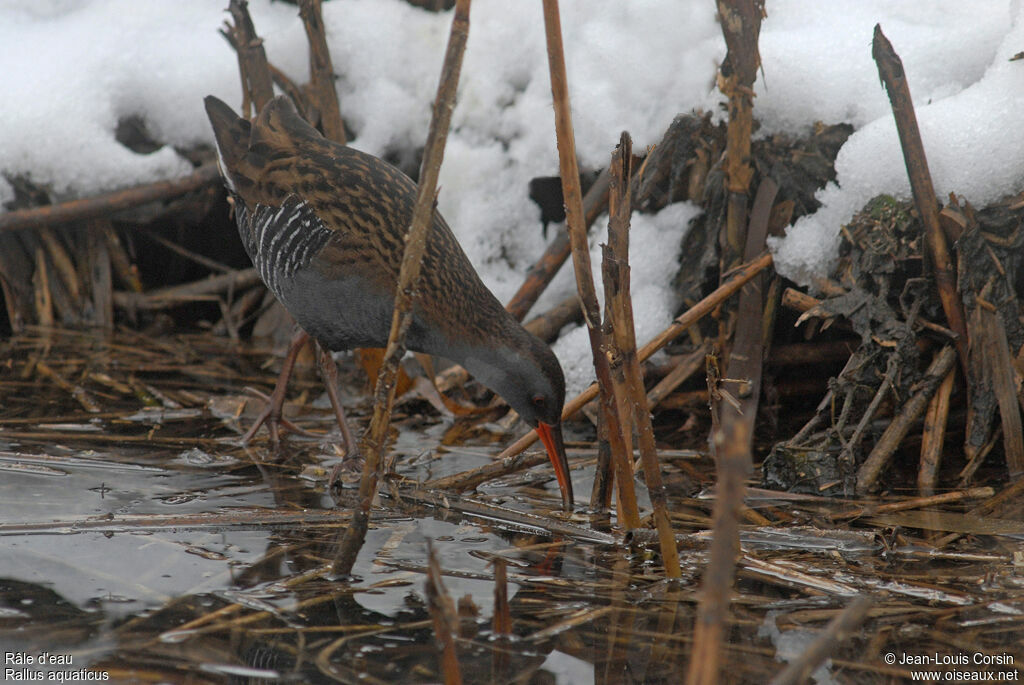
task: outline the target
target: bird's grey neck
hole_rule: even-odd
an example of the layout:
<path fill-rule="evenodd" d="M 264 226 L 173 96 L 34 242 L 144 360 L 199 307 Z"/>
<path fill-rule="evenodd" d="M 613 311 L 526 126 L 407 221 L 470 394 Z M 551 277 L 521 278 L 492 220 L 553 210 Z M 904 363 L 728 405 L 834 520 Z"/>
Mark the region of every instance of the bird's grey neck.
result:
<path fill-rule="evenodd" d="M 517 387 L 524 375 L 537 372 L 526 358 L 513 348 L 503 345 L 493 346 L 456 344 L 437 353 L 460 364 L 477 380 L 495 392 L 508 400 L 513 388 Z"/>

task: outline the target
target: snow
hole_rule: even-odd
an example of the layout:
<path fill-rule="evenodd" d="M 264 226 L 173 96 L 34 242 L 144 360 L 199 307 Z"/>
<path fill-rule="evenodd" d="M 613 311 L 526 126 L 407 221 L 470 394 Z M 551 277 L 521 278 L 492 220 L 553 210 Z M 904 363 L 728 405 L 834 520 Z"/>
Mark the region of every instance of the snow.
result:
<path fill-rule="evenodd" d="M 909 190 L 888 103 L 870 56 L 872 27 L 879 22 L 905 64 L 938 194 L 954 191 L 978 206 L 1024 187 L 1024 150 L 1019 133 L 1024 115 L 1024 62 L 1007 61 L 1024 47 L 1024 9 L 1020 0 L 832 0 L 772 0 L 760 37 L 763 74 L 756 84 L 755 112 L 764 133 L 807 131 L 816 121 L 852 123 L 857 129 L 839 153 L 836 182 L 818 193 L 823 206 L 772 243 L 779 271 L 803 283 L 826 271 L 834 255 L 840 226 L 873 195 L 887 191 L 907 198 Z M 237 107 L 240 100 L 236 59 L 217 30 L 227 17 L 221 1 L 139 2 L 135 0 L 7 0 L 0 5 L 0 68 L 4 75 L 4 106 L 0 108 L 0 205 L 14 198 L 8 179 L 24 174 L 62 199 L 182 175 L 190 167 L 177 150 L 213 142 L 201 99 L 211 92 Z M 505 301 L 516 291 L 527 268 L 544 248 L 537 207 L 526 199 L 529 178 L 557 173 L 558 167 L 540 2 L 476 0 L 453 125 L 441 178 L 440 207 L 487 284 Z M 720 112 L 720 96 L 714 88 L 715 69 L 725 52 L 712 0 L 562 0 L 561 7 L 578 154 L 582 167 L 604 167 L 621 130 L 630 130 L 637 148 L 656 143 L 675 115 L 696 108 Z M 357 136 L 351 145 L 375 154 L 393 153 L 423 145 L 451 16 L 426 13 L 398 0 L 332 0 L 323 6 L 343 114 Z M 640 343 L 667 323 L 678 302 L 667 277 L 694 207 L 682 205 L 634 221 L 634 302 Z M 308 79 L 305 33 L 293 5 L 252 0 L 249 7 L 272 62 L 299 83 Z M 119 118 L 138 114 L 165 147 L 147 156 L 127 150 L 113 136 Z M 575 333 L 556 347 L 574 389 L 590 381 L 585 334 Z M 566 267 L 536 309 L 572 293 L 571 267 Z M 655 240 L 652 255 L 639 254 L 647 240 Z"/>
<path fill-rule="evenodd" d="M 964 88 L 940 98 L 917 90 L 912 70 L 907 70 L 917 118 L 936 193 L 942 199 L 954 191 L 978 207 L 1024 189 L 1024 141 L 1019 134 L 1024 123 L 1024 62 L 1008 60 L 1024 47 L 1024 7 L 1017 7 L 1013 17 L 1005 16 L 1002 35 L 992 32 L 990 45 L 995 47 L 986 69 Z M 893 117 L 887 112 L 855 131 L 840 151 L 836 161 L 837 182 L 826 187 L 816 195 L 823 205 L 815 214 L 803 218 L 787 230 L 787 238 L 770 242 L 776 251 L 776 268 L 782 273 L 805 283 L 815 275 L 825 273 L 839 245 L 839 228 L 871 198 L 883 192 L 907 199 L 911 194 Z M 886 32 L 898 53 L 902 50 L 897 38 Z M 974 73 L 974 66 L 962 65 L 963 73 Z M 900 55 L 906 68 L 909 60 Z"/>

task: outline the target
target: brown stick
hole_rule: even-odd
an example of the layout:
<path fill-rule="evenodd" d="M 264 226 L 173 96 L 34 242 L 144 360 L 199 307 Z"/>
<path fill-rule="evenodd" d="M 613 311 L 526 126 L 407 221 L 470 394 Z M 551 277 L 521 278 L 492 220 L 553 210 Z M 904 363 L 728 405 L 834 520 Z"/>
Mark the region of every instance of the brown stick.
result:
<path fill-rule="evenodd" d="M 426 593 L 429 612 L 432 618 L 436 638 L 441 647 L 440 668 L 444 678 L 445 685 L 460 685 L 463 681 L 455 647 L 455 643 L 459 622 L 454 604 L 443 583 L 440 565 L 432 545 L 428 541 L 428 563 L 426 585 Z"/>
<path fill-rule="evenodd" d="M 667 577 L 681 579 L 681 568 L 666 499 L 640 364 L 637 358 L 633 308 L 630 294 L 629 237 L 631 202 L 632 144 L 628 133 L 623 132 L 612 156 L 609 207 L 610 216 L 608 240 L 604 255 L 605 302 L 612 335 L 612 354 L 620 359 L 621 382 L 616 382 L 616 395 L 624 434 L 631 433 L 630 426 L 636 427 L 641 457 Z"/>
<path fill-rule="evenodd" d="M 733 294 L 752 278 L 773 263 L 771 255 L 766 252 L 756 259 L 736 269 L 727 281 L 687 311 L 638 351 L 638 359 L 642 362 L 694 325 L 711 312 L 724 300 Z M 494 462 L 478 468 L 425 482 L 424 487 L 430 488 L 463 490 L 475 487 L 483 482 L 544 463 L 548 459 L 544 453 L 522 456 L 523 451 L 538 440 L 536 432 L 531 431 L 500 453 Z M 596 385 L 592 385 L 566 404 L 562 415 L 563 420 L 568 419 L 598 395 Z"/>
<path fill-rule="evenodd" d="M 956 267 L 951 258 L 946 240 L 939 221 L 939 206 L 932 182 L 903 65 L 891 44 L 876 23 L 872 47 L 872 57 L 876 62 L 881 80 L 886 88 L 892 108 L 916 207 L 924 225 L 924 242 L 933 267 L 940 300 L 950 328 L 957 334 L 956 345 L 965 377 L 969 378 L 968 369 L 968 335 L 963 305 L 956 285 Z"/>
<path fill-rule="evenodd" d="M 68 393 L 88 412 L 93 413 L 100 413 L 101 409 L 92 396 L 84 387 L 70 382 L 44 362 L 40 360 L 36 363 L 36 368 L 39 373 L 51 380 Z"/>
<path fill-rule="evenodd" d="M 602 399 L 601 404 L 614 459 L 622 460 L 616 470 L 619 474 L 627 472 L 631 475 L 618 481 L 619 518 L 626 527 L 639 526 L 639 515 L 633 488 L 632 471 L 628 465 L 629 457 L 625 452 L 626 441 L 614 410 L 614 398 L 610 395 L 611 375 L 608 360 L 603 350 L 600 310 L 595 291 L 582 205 L 582 199 L 571 114 L 558 4 L 557 0 L 544 0 L 543 5 L 549 67 L 555 114 L 555 123 L 566 216 L 577 286 L 590 339 L 594 366 Z"/>
<path fill-rule="evenodd" d="M 1008 472 L 1011 480 L 1016 480 L 1024 476 L 1024 436 L 1022 430 L 1020 407 L 1017 396 L 1013 358 L 1008 344 L 1006 330 L 999 314 L 983 306 L 977 306 L 971 319 L 979 318 L 983 332 L 984 358 L 986 370 L 999 406 L 1003 436 L 1003 445 Z"/>
<path fill-rule="evenodd" d="M 955 361 L 956 356 L 952 347 L 946 346 L 935 356 L 924 377 L 917 385 L 917 390 L 904 405 L 899 413 L 888 427 L 858 471 L 856 488 L 858 493 L 868 493 L 874 486 L 881 471 L 887 463 L 914 422 L 921 414 Z"/>
<path fill-rule="evenodd" d="M 304 24 L 309 44 L 311 90 L 316 100 L 320 123 L 324 136 L 344 145 L 347 141 L 338 98 L 335 86 L 335 76 L 330 53 L 327 44 L 321 8 L 321 0 L 300 0 L 300 15 Z"/>
<path fill-rule="evenodd" d="M 718 88 L 728 99 L 729 119 L 726 136 L 726 148 L 723 167 L 728 200 L 725 230 L 720 242 L 722 250 L 722 273 L 741 263 L 746 242 L 748 193 L 753 171 L 750 161 L 751 137 L 753 125 L 753 87 L 760 61 L 758 50 L 758 38 L 764 9 L 762 0 L 718 0 L 716 4 L 723 35 L 727 46 L 727 54 L 718 75 Z"/>
<path fill-rule="evenodd" d="M 865 619 L 873 601 L 867 596 L 857 596 L 842 612 L 836 616 L 797 659 L 790 662 L 785 669 L 769 681 L 771 685 L 791 685 L 807 682 L 811 675 L 845 639 L 856 631 Z"/>
<path fill-rule="evenodd" d="M 395 394 L 395 384 L 401 359 L 405 352 L 404 339 L 412 320 L 412 300 L 418 281 L 429 228 L 435 213 L 436 189 L 455 98 L 469 27 L 470 0 L 458 0 L 454 11 L 451 29 L 426 144 L 413 216 L 408 232 L 396 290 L 394 311 L 384 358 L 376 386 L 374 414 L 363 439 L 365 462 L 359 489 L 359 501 L 353 516 L 353 522 L 342 538 L 335 564 L 336 571 L 345 575 L 350 573 L 357 554 L 365 539 L 370 512 L 384 465 L 383 458 Z"/>
<path fill-rule="evenodd" d="M 871 506 L 858 507 L 854 509 L 829 514 L 828 518 L 834 521 L 861 517 L 865 516 L 909 510 L 970 499 L 990 497 L 995 493 L 991 487 L 977 487 L 968 489 L 952 491 L 935 495 L 912 498 Z"/>
<path fill-rule="evenodd" d="M 108 330 L 113 329 L 114 324 L 113 313 L 113 295 L 111 260 L 110 254 L 104 234 L 104 228 L 110 225 L 108 220 L 98 220 L 90 222 L 86 236 L 88 260 L 89 279 L 92 290 L 93 324 Z"/>
<path fill-rule="evenodd" d="M 248 0 L 230 0 L 228 9 L 235 24 L 228 24 L 220 31 L 236 51 L 238 58 L 243 94 L 242 113 L 248 118 L 259 112 L 274 96 L 272 78 L 262 40 L 256 33 L 248 8 Z"/>
<path fill-rule="evenodd" d="M 512 620 L 508 594 L 507 571 L 507 562 L 505 558 L 500 556 L 495 556 L 492 562 L 494 569 L 494 605 L 492 621 L 492 632 L 495 637 L 501 639 L 506 638 L 512 634 Z M 509 653 L 503 649 L 492 649 L 492 682 L 509 682 Z"/>
<path fill-rule="evenodd" d="M 726 402 L 720 402 L 714 397 L 720 393 L 716 380 L 709 375 L 709 391 L 712 395 L 712 417 L 720 417 L 712 432 L 711 443 L 716 456 L 717 490 L 713 515 L 713 538 L 709 552 L 709 559 L 701 581 L 700 598 L 695 626 L 693 647 L 687 674 L 687 683 L 706 684 L 717 683 L 721 667 L 721 657 L 730 600 L 739 549 L 739 517 L 745 490 L 745 482 L 751 461 L 748 423 L 743 420 L 736 407 Z"/>
<path fill-rule="evenodd" d="M 98 218 L 119 211 L 151 202 L 162 201 L 183 195 L 219 181 L 220 176 L 215 164 L 198 167 L 191 175 L 175 180 L 161 181 L 61 203 L 8 212 L 0 215 L 0 231 L 13 231 Z"/>
<path fill-rule="evenodd" d="M 652 409 L 659 404 L 679 386 L 704 366 L 704 361 L 707 351 L 706 345 L 701 347 L 680 359 L 673 369 L 652 388 L 647 394 L 648 409 Z"/>
<path fill-rule="evenodd" d="M 253 267 L 202 279 L 190 283 L 154 290 L 147 293 L 141 293 L 117 291 L 113 293 L 114 306 L 124 309 L 153 310 L 164 309 L 188 301 L 199 299 L 207 299 L 216 294 L 225 292 L 232 288 L 236 291 L 261 283 L 259 275 Z"/>
<path fill-rule="evenodd" d="M 938 391 L 929 403 L 925 416 L 922 439 L 920 463 L 917 482 L 919 491 L 922 496 L 932 495 L 935 490 L 942 453 L 945 442 L 945 434 L 950 405 L 950 399 L 954 384 L 955 370 L 951 369 L 947 374 Z"/>
<path fill-rule="evenodd" d="M 1001 491 L 970 510 L 967 514 L 974 517 L 986 517 L 996 515 L 1003 509 L 1014 505 L 1019 507 L 1021 498 L 1024 497 L 1024 479 L 1019 479 L 1009 485 Z M 938 549 L 947 545 L 959 538 L 963 534 L 954 532 L 937 539 L 934 543 L 934 547 Z"/>
<path fill-rule="evenodd" d="M 47 329 L 53 327 L 55 319 L 54 313 L 53 292 L 50 285 L 50 276 L 45 253 L 42 246 L 37 246 L 34 252 L 35 268 L 32 274 L 32 281 L 37 324 Z"/>

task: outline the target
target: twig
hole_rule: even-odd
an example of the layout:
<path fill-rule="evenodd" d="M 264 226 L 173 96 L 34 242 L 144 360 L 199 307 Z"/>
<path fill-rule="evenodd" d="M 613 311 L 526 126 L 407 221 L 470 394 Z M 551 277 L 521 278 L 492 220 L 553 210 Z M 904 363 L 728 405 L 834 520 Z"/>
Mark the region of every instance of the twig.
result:
<path fill-rule="evenodd" d="M 383 458 L 395 394 L 395 384 L 401 359 L 405 352 L 404 339 L 412 320 L 412 300 L 418 281 L 428 233 L 435 210 L 437 182 L 452 114 L 465 45 L 468 37 L 470 0 L 458 0 L 454 11 L 451 29 L 426 144 L 415 205 L 397 283 L 394 311 L 384 358 L 377 382 L 373 417 L 363 439 L 364 466 L 352 525 L 347 530 L 340 544 L 335 566 L 338 572 L 346 575 L 350 573 L 368 528 L 370 512 L 384 465 Z"/>
<path fill-rule="evenodd" d="M 43 361 L 39 361 L 36 365 L 37 372 L 51 380 L 64 390 L 70 393 L 74 398 L 87 412 L 94 413 L 101 413 L 101 408 L 92 397 L 90 393 L 81 386 L 72 383 L 59 374 Z"/>
<path fill-rule="evenodd" d="M 856 488 L 859 493 L 868 492 L 873 488 L 882 469 L 886 465 L 912 424 L 920 415 L 955 361 L 956 355 L 953 347 L 946 346 L 935 356 L 924 377 L 917 385 L 917 390 L 903 406 L 900 412 L 888 427 L 858 471 Z"/>
<path fill-rule="evenodd" d="M 654 523 L 658 532 L 667 578 L 681 579 L 681 570 L 671 522 L 669 518 L 666 499 L 640 364 L 637 355 L 632 302 L 630 297 L 629 232 L 631 205 L 632 144 L 628 133 L 623 132 L 611 160 L 610 214 L 608 242 L 604 249 L 604 276 L 606 312 L 611 334 L 609 354 L 615 356 L 619 369 L 613 376 L 617 404 L 625 438 L 636 427 L 644 474 L 652 506 Z"/>
<path fill-rule="evenodd" d="M 110 331 L 114 327 L 113 310 L 113 294 L 111 259 L 110 250 L 103 232 L 109 224 L 109 220 L 92 220 L 86 232 L 86 248 L 89 280 L 92 288 L 92 323 Z"/>
<path fill-rule="evenodd" d="M 511 508 L 485 502 L 469 497 L 430 492 L 422 489 L 409 490 L 401 489 L 399 502 L 406 501 L 461 513 L 470 517 L 478 517 L 491 522 L 498 522 L 510 529 L 521 528 L 534 532 L 566 539 L 579 543 L 590 543 L 614 545 L 621 541 L 616 536 L 549 516 L 517 510 Z"/>
<path fill-rule="evenodd" d="M 218 273 L 228 273 L 234 270 L 218 261 L 192 251 L 172 241 L 165 238 L 149 228 L 144 228 L 140 230 L 148 239 L 185 258 Z"/>
<path fill-rule="evenodd" d="M 957 334 L 956 345 L 962 367 L 968 379 L 968 335 L 963 305 L 956 285 L 956 265 L 951 259 L 945 237 L 939 222 L 938 204 L 933 186 L 906 76 L 900 59 L 879 26 L 875 24 L 872 48 L 872 56 L 878 66 L 879 76 L 887 91 L 892 107 L 916 208 L 924 225 L 924 242 L 934 271 L 939 297 L 950 328 Z"/>
<path fill-rule="evenodd" d="M 543 5 L 549 68 L 555 115 L 555 123 L 567 224 L 578 291 L 588 332 L 601 401 L 602 412 L 617 473 L 621 476 L 617 483 L 619 518 L 626 527 L 631 528 L 639 525 L 639 515 L 623 430 L 614 410 L 614 399 L 611 395 L 611 375 L 608 360 L 604 350 L 600 311 L 591 268 L 586 229 L 583 219 L 582 199 L 571 114 L 558 4 L 557 0 L 544 0 Z"/>
<path fill-rule="evenodd" d="M 499 640 L 503 640 L 512 634 L 512 621 L 509 603 L 507 575 L 507 560 L 501 556 L 495 556 L 492 561 L 494 569 L 494 605 L 492 623 L 492 634 Z M 510 682 L 508 670 L 510 664 L 509 651 L 499 648 L 492 650 L 492 683 Z"/>
<path fill-rule="evenodd" d="M 843 520 L 878 514 L 909 510 L 964 500 L 991 497 L 995 491 L 990 487 L 977 487 L 964 490 L 952 491 L 935 495 L 904 499 L 904 500 L 871 506 L 866 506 L 846 511 L 832 513 L 827 516 L 832 520 Z"/>
<path fill-rule="evenodd" d="M 845 443 L 839 458 L 844 459 L 850 459 L 854 463 L 853 455 L 859 444 L 861 439 L 882 403 L 893 387 L 896 375 L 900 367 L 898 354 L 891 354 L 888 359 L 886 372 L 879 385 L 871 401 L 861 417 L 851 436 Z M 844 411 L 853 404 L 849 391 L 844 406 Z M 837 434 L 841 434 L 842 430 L 841 426 L 836 427 Z M 854 385 L 850 384 L 850 393 L 854 389 Z"/>
<path fill-rule="evenodd" d="M 300 14 L 306 30 L 310 51 L 310 89 L 316 101 L 321 128 L 325 137 L 342 144 L 347 142 L 346 136 L 335 85 L 335 77 L 330 53 L 327 44 L 320 0 L 300 0 Z"/>
<path fill-rule="evenodd" d="M 214 296 L 232 289 L 236 291 L 253 286 L 261 282 L 256 269 L 251 267 L 216 276 L 209 277 L 193 282 L 159 289 L 144 293 L 116 291 L 112 294 L 114 305 L 122 309 L 149 310 L 165 309 L 184 302 L 200 299 L 209 299 Z"/>
<path fill-rule="evenodd" d="M 441 568 L 432 544 L 428 541 L 428 564 L 426 584 L 426 592 L 428 607 L 434 627 L 435 637 L 441 648 L 440 669 L 444 677 L 444 685 L 461 685 L 462 677 L 455 647 L 455 642 L 459 623 L 454 604 L 443 583 Z"/>
<path fill-rule="evenodd" d="M 1007 468 L 1011 480 L 1016 480 L 1024 476 L 1024 437 L 1022 433 L 1021 408 L 1018 400 L 1014 359 L 1008 343 L 1006 329 L 999 314 L 983 306 L 977 306 L 972 313 L 971 322 L 978 322 L 970 327 L 974 330 L 981 329 L 981 340 L 977 341 L 985 351 L 982 357 L 983 368 L 999 406 L 1003 436 L 1003 445 Z"/>
<path fill-rule="evenodd" d="M 694 634 L 694 642 L 687 675 L 687 683 L 717 683 L 721 667 L 721 658 L 731 593 L 739 550 L 739 516 L 744 497 L 745 483 L 751 462 L 749 424 L 743 420 L 737 408 L 730 403 L 718 401 L 718 380 L 709 373 L 709 391 L 712 396 L 712 417 L 719 416 L 717 424 L 712 431 L 711 442 L 716 458 L 716 496 L 713 514 L 713 538 L 709 552 L 709 559 L 702 577 L 699 602 Z"/>
<path fill-rule="evenodd" d="M 860 626 L 867 616 L 868 611 L 872 605 L 872 600 L 865 596 L 857 596 L 842 612 L 836 616 L 797 659 L 790 662 L 785 669 L 770 681 L 770 685 L 793 685 L 806 682 L 812 674 L 839 645 Z"/>
<path fill-rule="evenodd" d="M 652 409 L 658 405 L 684 382 L 704 366 L 704 360 L 707 353 L 707 345 L 703 345 L 696 350 L 682 357 L 670 372 L 655 385 L 647 394 L 648 409 Z"/>
<path fill-rule="evenodd" d="M 14 211 L 0 214 L 0 231 L 12 231 L 97 218 L 119 211 L 151 202 L 162 201 L 183 195 L 219 181 L 220 176 L 215 164 L 201 166 L 189 176 L 174 180 L 157 182 L 56 204 Z"/>
<path fill-rule="evenodd" d="M 728 99 L 729 118 L 726 135 L 726 147 L 723 166 L 725 184 L 728 195 L 727 215 L 724 230 L 724 239 L 720 240 L 722 271 L 726 271 L 739 263 L 746 244 L 748 192 L 754 172 L 750 162 L 751 136 L 753 125 L 753 86 L 760 63 L 758 40 L 764 5 L 763 0 L 718 0 L 716 4 L 723 35 L 727 46 L 727 53 L 718 74 L 718 88 Z"/>
<path fill-rule="evenodd" d="M 929 403 L 925 416 L 922 440 L 920 462 L 917 481 L 919 491 L 922 496 L 933 495 L 937 483 L 939 466 L 945 441 L 946 428 L 950 407 L 950 399 L 954 385 L 955 369 L 951 369 L 946 375 L 936 394 Z"/>
<path fill-rule="evenodd" d="M 238 59 L 243 95 L 242 113 L 244 117 L 248 118 L 260 112 L 265 104 L 274 97 L 271 75 L 262 39 L 258 37 L 248 10 L 248 0 L 230 0 L 228 9 L 234 21 L 233 25 L 225 23 L 225 28 L 220 31 L 236 51 Z"/>

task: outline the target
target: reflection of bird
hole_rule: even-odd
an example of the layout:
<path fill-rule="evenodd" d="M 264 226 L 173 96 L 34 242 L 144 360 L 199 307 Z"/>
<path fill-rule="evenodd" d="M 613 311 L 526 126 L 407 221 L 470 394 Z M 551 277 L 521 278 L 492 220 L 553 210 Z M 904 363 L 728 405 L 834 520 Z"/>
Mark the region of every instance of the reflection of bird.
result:
<path fill-rule="evenodd" d="M 240 236 L 262 279 L 304 330 L 330 351 L 385 346 L 390 328 L 398 273 L 417 190 L 411 179 L 378 158 L 327 140 L 300 117 L 286 96 L 270 100 L 253 124 L 237 116 L 225 103 L 210 95 L 204 102 L 215 133 L 221 169 L 234 204 Z M 572 505 L 572 490 L 561 432 L 564 381 L 561 367 L 549 347 L 528 332 L 502 306 L 482 282 L 444 220 L 436 211 L 428 239 L 406 344 L 409 349 L 442 356 L 463 365 L 475 377 L 503 397 L 541 436 L 555 469 L 566 509 Z"/>

